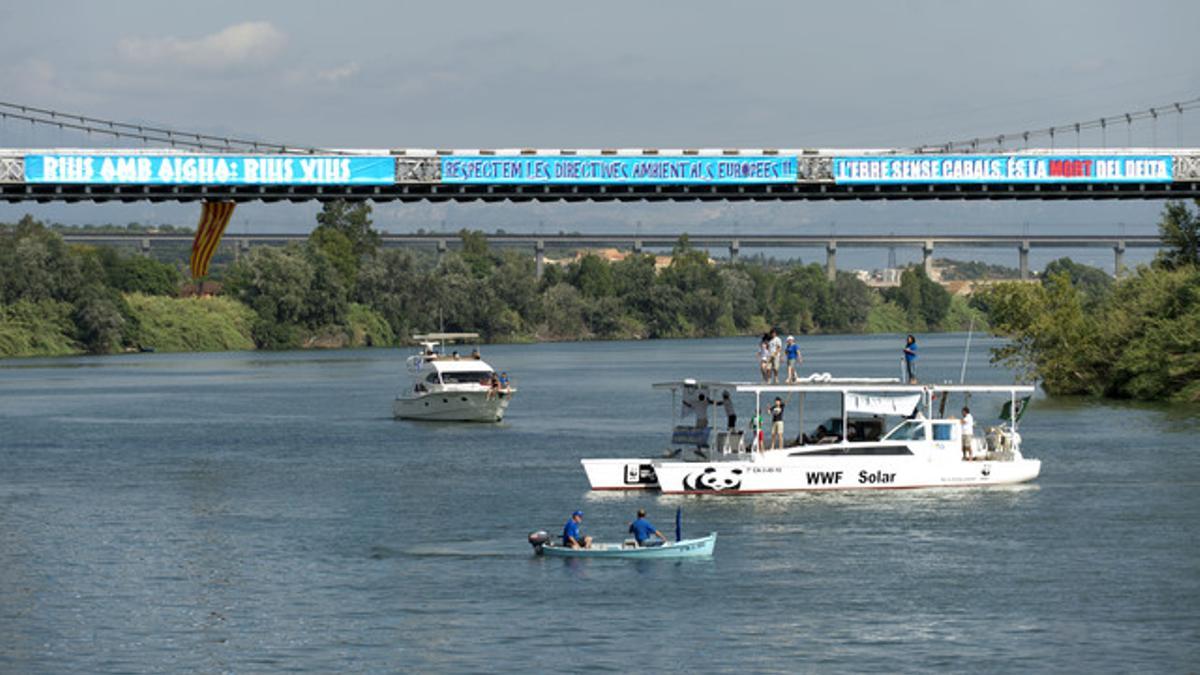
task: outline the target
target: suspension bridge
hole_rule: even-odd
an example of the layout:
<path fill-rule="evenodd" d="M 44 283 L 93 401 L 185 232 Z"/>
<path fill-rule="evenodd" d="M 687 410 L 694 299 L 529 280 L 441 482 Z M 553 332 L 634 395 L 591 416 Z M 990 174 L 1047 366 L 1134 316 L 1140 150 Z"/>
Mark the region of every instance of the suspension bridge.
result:
<path fill-rule="evenodd" d="M 193 276 L 205 275 L 237 202 L 332 201 L 627 201 L 910 200 L 1067 200 L 1200 198 L 1200 148 L 1107 147 L 1108 129 L 1150 120 L 1156 132 L 1159 116 L 1200 108 L 1200 97 L 1138 112 L 1034 130 L 908 148 L 842 149 L 804 148 L 685 148 L 329 149 L 193 133 L 0 102 L 0 121 L 15 121 L 167 147 L 88 148 L 0 148 L 0 200 L 11 202 L 204 202 L 204 208 L 193 244 Z M 920 245 L 927 268 L 936 245 L 1016 246 L 1022 277 L 1028 277 L 1028 254 L 1032 246 L 1112 246 L 1115 272 L 1120 275 L 1127 246 L 1159 246 L 1157 238 L 1118 237 L 893 237 L 717 236 L 693 238 L 700 245 L 728 246 L 732 259 L 742 247 L 824 246 L 829 276 L 835 276 L 838 246 Z M 654 237 L 588 236 L 577 242 L 554 237 L 510 235 L 511 242 L 534 245 L 541 274 L 546 244 L 630 243 L 635 250 L 658 243 Z M 1099 128 L 1103 147 L 1082 148 L 1082 133 Z M 387 235 L 388 243 L 419 243 L 422 235 Z M 1064 150 L 1055 144 L 1074 130 L 1076 148 Z M 151 242 L 172 235 L 133 235 L 147 250 Z M 237 252 L 255 241 L 253 236 L 232 237 Z M 441 252 L 447 248 L 447 238 L 428 237 Z M 1044 139 L 1050 142 L 1041 148 L 1029 144 Z"/>
<path fill-rule="evenodd" d="M 1078 144 L 1082 131 L 1151 119 L 1173 112 L 1181 115 L 1200 105 L 1200 98 L 1077 124 L 913 148 L 853 149 L 790 148 L 693 148 L 321 149 L 178 131 L 0 102 L 0 118 L 168 146 L 164 148 L 51 149 L 0 148 L 0 199 L 11 202 L 324 201 L 337 199 L 384 201 L 598 201 L 959 200 L 1160 199 L 1200 197 L 1200 148 L 1082 148 Z M 1078 146 L 1068 151 L 1054 145 L 1073 126 Z M 1028 147 L 1029 141 L 1049 138 L 1048 147 Z M 1025 144 L 1020 150 L 1004 145 L 1016 139 Z"/>

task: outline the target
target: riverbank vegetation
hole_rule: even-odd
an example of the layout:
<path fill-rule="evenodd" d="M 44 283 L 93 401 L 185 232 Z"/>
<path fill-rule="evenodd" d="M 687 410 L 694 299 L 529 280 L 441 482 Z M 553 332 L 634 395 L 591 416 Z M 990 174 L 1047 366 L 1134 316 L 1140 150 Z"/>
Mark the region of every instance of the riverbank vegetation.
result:
<path fill-rule="evenodd" d="M 1011 339 L 994 353 L 993 359 L 1019 369 L 1029 378 L 1039 380 L 1048 393 L 1098 395 L 1146 400 L 1172 400 L 1200 403 L 1200 217 L 1183 203 L 1173 202 L 1166 205 L 1159 228 L 1165 245 L 1153 264 L 1142 266 L 1115 283 L 1100 271 L 1060 260 L 1049 267 L 1040 284 L 1004 283 L 976 294 L 972 303 L 987 313 L 994 331 Z"/>
<path fill-rule="evenodd" d="M 970 302 L 929 279 L 918 265 L 904 270 L 898 287 L 878 289 L 843 271 L 830 281 L 821 265 L 762 261 L 717 263 L 682 237 L 670 256 L 581 254 L 560 265 L 547 265 L 539 280 L 531 254 L 490 249 L 482 233 L 462 231 L 460 248 L 442 253 L 380 248 L 367 205 L 332 202 L 319 213 L 317 226 L 305 243 L 286 247 L 257 247 L 228 266 L 218 267 L 203 288 L 221 288 L 217 297 L 181 297 L 183 259 L 171 264 L 105 247 L 67 246 L 58 234 L 28 217 L 0 229 L 0 356 L 100 353 L 142 349 L 176 351 L 396 345 L 413 333 L 436 330 L 481 332 L 487 341 L 674 338 L 762 334 L 772 325 L 785 333 L 919 332 L 992 328 L 1012 341 L 994 356 L 1042 382 L 1051 393 L 1085 393 L 1138 398 L 1196 398 L 1200 393 L 1200 283 L 1197 270 L 1197 216 L 1181 203 L 1166 206 L 1162 227 L 1168 245 L 1157 261 L 1114 283 L 1104 272 L 1063 259 L 1050 264 L 1039 283 L 999 283 L 977 291 Z"/>
<path fill-rule="evenodd" d="M 831 281 L 822 266 L 756 261 L 721 265 L 681 238 L 668 261 L 647 254 L 607 257 L 585 253 L 562 265 L 548 265 L 539 280 L 531 254 L 490 249 L 482 233 L 462 231 L 460 248 L 437 256 L 430 252 L 380 248 L 379 234 L 371 228 L 370 205 L 330 202 L 317 217 L 317 226 L 304 244 L 281 247 L 257 247 L 232 264 L 218 267 L 200 290 L 219 288 L 218 297 L 181 297 L 183 259 L 169 263 L 107 247 L 67 246 L 56 232 L 27 217 L 0 230 L 0 356 L 102 353 L 137 350 L 190 351 L 396 345 L 413 333 L 440 330 L 481 332 L 487 341 L 678 338 L 761 334 L 773 326 L 790 333 L 957 330 L 982 323 L 981 313 L 927 278 L 918 266 L 904 272 L 899 287 L 880 291 L 844 271 Z"/>

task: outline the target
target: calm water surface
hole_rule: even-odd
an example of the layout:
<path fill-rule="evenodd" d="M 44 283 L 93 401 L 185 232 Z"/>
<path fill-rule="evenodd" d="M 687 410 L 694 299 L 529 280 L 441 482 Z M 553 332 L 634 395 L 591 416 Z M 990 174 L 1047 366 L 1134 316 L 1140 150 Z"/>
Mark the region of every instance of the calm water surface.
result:
<path fill-rule="evenodd" d="M 810 671 L 1193 671 L 1200 666 L 1200 425 L 1189 409 L 1038 399 L 1023 424 L 1027 454 L 1045 462 L 1037 482 L 1014 488 L 714 498 L 589 493 L 580 457 L 658 454 L 666 444 L 671 405 L 650 382 L 688 376 L 743 379 L 755 377 L 754 339 L 491 347 L 484 356 L 513 375 L 521 391 L 502 426 L 394 422 L 389 405 L 402 380 L 404 350 L 158 355 L 0 361 L 0 672 L 325 672 L 577 670 Z M 558 531 L 571 509 L 586 510 L 585 529 L 601 538 L 618 538 L 641 505 L 665 532 L 682 504 L 687 533 L 721 532 L 715 559 L 690 562 L 568 561 L 533 558 L 524 538 L 532 528 Z M 803 338 L 806 368 L 844 375 L 891 375 L 897 372 L 897 336 Z M 964 335 L 922 339 L 922 376 L 958 380 Z M 1011 375 L 986 365 L 986 342 L 974 341 L 970 379 L 1011 383 Z M 976 401 L 972 406 L 981 424 L 993 424 L 998 405 Z"/>

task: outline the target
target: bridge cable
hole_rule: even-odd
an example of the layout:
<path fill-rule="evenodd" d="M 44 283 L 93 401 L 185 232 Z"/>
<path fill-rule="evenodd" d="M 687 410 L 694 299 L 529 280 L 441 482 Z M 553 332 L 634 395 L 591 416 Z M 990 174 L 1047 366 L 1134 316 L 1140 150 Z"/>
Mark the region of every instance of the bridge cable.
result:
<path fill-rule="evenodd" d="M 1157 124 L 1160 113 L 1175 113 L 1179 116 L 1177 120 L 1177 134 L 1182 142 L 1182 116 L 1185 111 L 1200 108 L 1200 96 L 1192 99 L 1151 107 L 1145 110 L 1098 118 L 1090 121 L 1051 126 L 1047 128 L 986 136 L 937 144 L 927 144 L 918 146 L 911 150 L 920 153 L 946 153 L 962 150 L 978 151 L 983 144 L 994 140 L 1000 149 L 1006 139 L 1022 138 L 1027 148 L 1030 137 L 1049 137 L 1050 148 L 1054 149 L 1057 134 L 1074 131 L 1076 135 L 1077 150 L 1080 146 L 1080 135 L 1082 130 L 1101 129 L 1107 145 L 1106 134 L 1108 124 L 1124 121 L 1127 127 L 1127 146 L 1132 146 L 1132 126 L 1134 121 L 1151 120 L 1153 127 L 1152 143 L 1157 147 Z"/>
<path fill-rule="evenodd" d="M 341 154 L 334 151 L 319 148 L 227 137 L 92 117 L 9 102 L 0 101 L 0 119 L 11 118 L 61 129 L 70 129 L 119 138 L 134 138 L 146 143 L 163 143 L 171 146 L 203 150 L 236 151 L 259 153 L 298 154 Z"/>

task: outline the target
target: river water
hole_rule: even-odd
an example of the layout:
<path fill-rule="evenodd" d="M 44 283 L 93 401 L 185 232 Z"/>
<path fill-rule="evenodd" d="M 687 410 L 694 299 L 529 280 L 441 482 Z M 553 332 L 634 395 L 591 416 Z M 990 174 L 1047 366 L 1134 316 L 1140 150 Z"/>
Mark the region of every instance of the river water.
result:
<path fill-rule="evenodd" d="M 756 376 L 754 339 L 494 346 L 484 356 L 512 374 L 520 391 L 503 425 L 428 424 L 391 420 L 390 401 L 402 383 L 404 350 L 118 356 L 0 361 L 0 672 L 335 672 L 575 670 L 640 671 L 1190 671 L 1200 665 L 1200 422 L 1185 408 L 1037 398 L 1022 425 L 1027 455 L 1044 460 L 1036 482 L 1011 488 L 731 497 L 672 497 L 588 492 L 580 457 L 657 454 L 666 446 L 671 412 L 669 394 L 650 390 L 651 382 L 690 376 L 749 380 Z M 685 534 L 721 532 L 714 559 L 688 562 L 569 561 L 534 558 L 524 539 L 531 529 L 558 531 L 573 508 L 585 509 L 585 530 L 602 539 L 620 538 L 639 505 L 667 532 L 677 506 L 683 506 Z M 901 341 L 896 335 L 802 338 L 807 371 L 876 376 L 896 374 Z M 942 334 L 921 340 L 923 379 L 958 381 L 966 336 Z M 988 341 L 974 340 L 969 377 L 973 382 L 1011 382 L 1011 374 L 987 365 Z M 973 403 L 980 425 L 993 423 L 998 404 Z"/>

